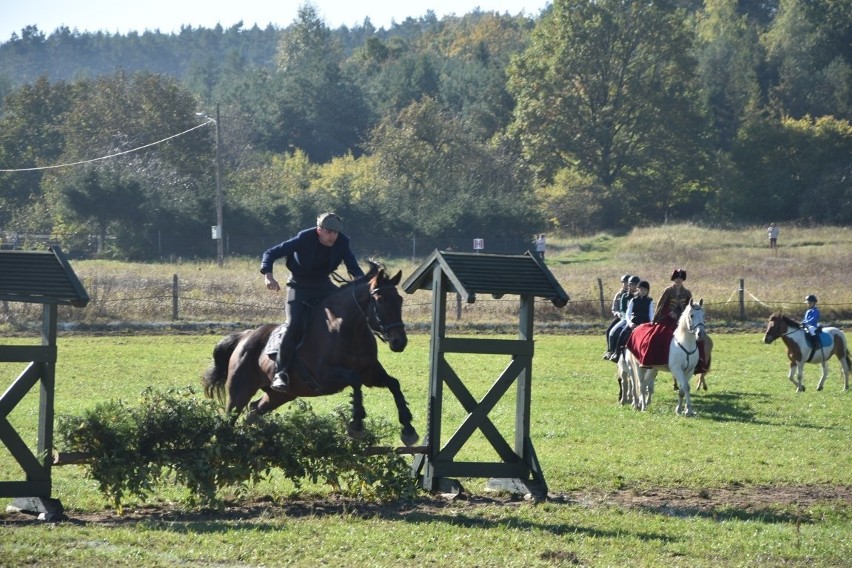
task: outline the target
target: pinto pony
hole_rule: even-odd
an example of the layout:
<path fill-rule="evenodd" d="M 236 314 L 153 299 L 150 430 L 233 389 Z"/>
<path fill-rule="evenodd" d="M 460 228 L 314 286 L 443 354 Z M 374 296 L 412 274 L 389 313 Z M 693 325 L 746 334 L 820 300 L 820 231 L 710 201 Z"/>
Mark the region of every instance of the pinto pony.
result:
<path fill-rule="evenodd" d="M 390 278 L 383 268 L 371 262 L 371 270 L 365 277 L 348 283 L 314 307 L 301 342 L 296 348 L 287 392 L 277 392 L 270 387 L 275 371 L 275 361 L 265 351 L 267 341 L 277 326 L 270 324 L 226 336 L 213 349 L 213 363 L 203 376 L 202 381 L 206 395 L 224 402 L 226 411 L 235 417 L 248 405 L 253 416 L 267 413 L 296 398 L 322 396 L 340 392 L 347 387 L 352 387 L 353 420 L 349 427 L 350 435 L 357 436 L 363 432 L 363 419 L 367 416 L 363 406 L 362 386 L 388 388 L 393 395 L 402 427 L 401 439 L 406 446 L 416 443 L 419 437 L 411 423 L 412 416 L 397 379 L 389 375 L 378 360 L 377 337 L 385 341 L 393 352 L 403 352 L 408 342 L 401 314 L 402 300 L 397 288 L 401 278 L 401 272 Z M 259 389 L 263 394 L 257 401 L 249 402 Z"/>
<path fill-rule="evenodd" d="M 666 370 L 671 373 L 679 386 L 676 413 L 690 416 L 694 415 L 691 403 L 689 382 L 699 361 L 698 342 L 704 340 L 706 336 L 703 305 L 703 299 L 696 303 L 692 302 L 685 308 L 679 319 L 668 348 L 668 361 L 666 365 L 643 366 L 638 355 L 633 350 L 633 342 L 629 341 L 624 353 L 629 377 L 633 384 L 632 392 L 633 406 L 638 410 L 645 410 L 650 403 L 653 394 L 655 378 L 659 370 Z"/>
<path fill-rule="evenodd" d="M 798 392 L 805 392 L 805 387 L 803 383 L 803 371 L 804 363 L 814 363 L 822 365 L 822 375 L 817 386 L 817 390 L 822 390 L 828 374 L 827 361 L 834 355 L 840 362 L 845 391 L 849 389 L 849 374 L 852 363 L 846 338 L 843 332 L 835 327 L 822 327 L 822 334 L 826 334 L 830 340 L 814 350 L 808 341 L 805 332 L 798 322 L 786 316 L 774 313 L 769 319 L 763 340 L 765 344 L 770 344 L 776 339 L 781 338 L 786 347 L 789 364 L 788 378 L 796 387 Z"/>

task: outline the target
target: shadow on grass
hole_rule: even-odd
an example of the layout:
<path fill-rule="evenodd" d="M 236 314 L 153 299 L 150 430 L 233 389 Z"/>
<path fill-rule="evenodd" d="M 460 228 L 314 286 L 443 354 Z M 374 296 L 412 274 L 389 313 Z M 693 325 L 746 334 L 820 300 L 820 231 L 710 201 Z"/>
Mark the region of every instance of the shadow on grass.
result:
<path fill-rule="evenodd" d="M 202 534 L 232 534 L 236 531 L 256 532 L 279 532 L 287 529 L 287 520 L 335 518 L 382 520 L 420 525 L 424 523 L 441 523 L 451 527 L 482 529 L 510 528 L 522 531 L 538 530 L 555 535 L 582 535 L 599 538 L 624 538 L 624 530 L 606 530 L 564 522 L 540 522 L 523 518 L 524 513 L 517 507 L 526 505 L 518 501 L 472 496 L 457 507 L 441 499 L 427 497 L 410 502 L 380 504 L 354 501 L 346 503 L 334 500 L 311 502 L 253 503 L 243 506 L 229 506 L 223 511 L 210 510 L 185 512 L 154 507 L 144 507 L 125 515 L 106 513 L 93 515 L 69 516 L 63 523 L 70 525 L 133 528 L 138 527 L 148 531 L 165 531 L 171 533 Z M 645 541 L 672 542 L 675 538 L 660 532 L 638 530 L 632 535 Z M 20 515 L 2 520 L 3 525 L 9 527 L 45 524 L 33 517 Z M 492 518 L 484 517 L 482 507 L 500 511 Z M 518 515 L 506 515 L 502 508 L 518 511 Z"/>
<path fill-rule="evenodd" d="M 708 393 L 692 394 L 693 407 L 701 418 L 721 422 L 746 422 L 757 425 L 779 425 L 773 421 L 764 419 L 758 419 L 759 412 L 754 407 L 759 404 L 771 403 L 772 397 L 766 394 L 737 391 L 728 391 L 721 393 Z M 833 428 L 824 424 L 807 423 L 803 421 L 794 425 L 799 428 L 822 430 Z M 785 419 L 784 424 L 789 424 Z"/>

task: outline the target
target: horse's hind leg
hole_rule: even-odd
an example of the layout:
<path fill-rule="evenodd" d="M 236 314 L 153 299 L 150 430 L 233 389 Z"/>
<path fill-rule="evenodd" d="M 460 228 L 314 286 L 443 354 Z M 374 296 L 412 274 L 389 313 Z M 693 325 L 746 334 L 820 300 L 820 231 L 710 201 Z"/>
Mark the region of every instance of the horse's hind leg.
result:
<path fill-rule="evenodd" d="M 828 374 L 828 367 L 827 360 L 823 360 L 821 363 L 822 369 L 822 374 L 817 386 L 817 391 L 823 390 L 825 381 L 826 381 Z"/>
<path fill-rule="evenodd" d="M 362 386 L 360 382 L 356 382 L 352 384 L 352 420 L 348 426 L 347 431 L 350 436 L 356 439 L 362 438 L 364 434 L 364 418 L 366 418 L 366 412 L 363 405 L 363 397 Z"/>

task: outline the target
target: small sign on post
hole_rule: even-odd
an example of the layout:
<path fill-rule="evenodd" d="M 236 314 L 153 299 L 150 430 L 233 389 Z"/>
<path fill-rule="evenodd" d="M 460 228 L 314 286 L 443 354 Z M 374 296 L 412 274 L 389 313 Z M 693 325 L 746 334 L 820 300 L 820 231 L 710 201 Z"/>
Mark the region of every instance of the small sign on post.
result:
<path fill-rule="evenodd" d="M 484 250 L 484 239 L 480 238 L 477 238 L 473 239 L 473 248 L 475 251 L 479 251 Z"/>
<path fill-rule="evenodd" d="M 220 226 L 218 225 L 215 225 L 211 226 L 211 235 L 212 240 L 217 240 L 221 238 L 220 233 L 221 235 Z"/>

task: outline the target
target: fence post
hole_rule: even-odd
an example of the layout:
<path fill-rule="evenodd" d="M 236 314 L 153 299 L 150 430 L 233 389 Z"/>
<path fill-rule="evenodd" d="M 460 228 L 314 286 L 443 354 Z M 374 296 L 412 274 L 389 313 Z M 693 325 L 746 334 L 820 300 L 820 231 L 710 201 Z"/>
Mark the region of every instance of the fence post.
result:
<path fill-rule="evenodd" d="M 172 317 L 173 321 L 177 321 L 179 317 L 178 308 L 178 275 L 174 273 L 173 277 L 172 292 Z"/>
<path fill-rule="evenodd" d="M 744 279 L 740 279 L 739 284 L 739 298 L 740 316 L 740 320 L 743 321 L 747 318 L 746 317 L 744 299 Z"/>
<path fill-rule="evenodd" d="M 597 279 L 599 290 L 599 298 L 601 309 L 602 318 L 607 320 L 608 312 L 605 303 L 602 280 L 599 278 Z"/>

